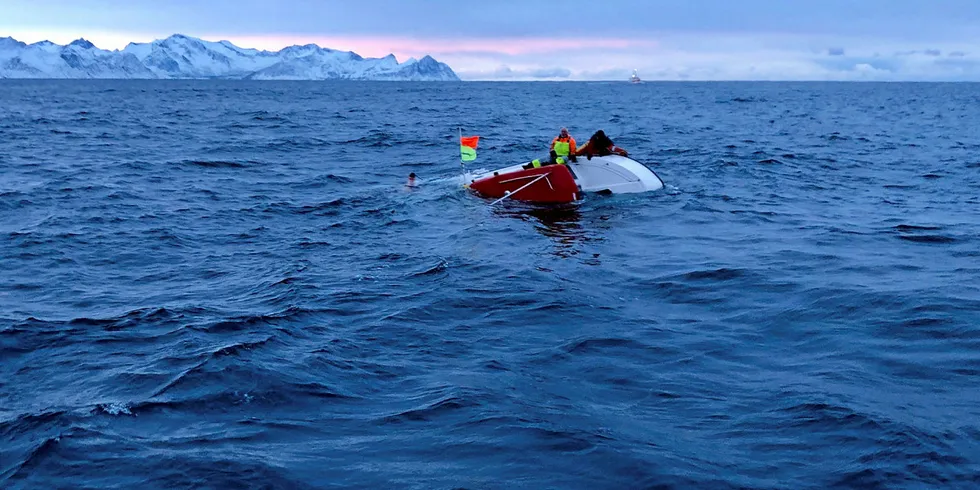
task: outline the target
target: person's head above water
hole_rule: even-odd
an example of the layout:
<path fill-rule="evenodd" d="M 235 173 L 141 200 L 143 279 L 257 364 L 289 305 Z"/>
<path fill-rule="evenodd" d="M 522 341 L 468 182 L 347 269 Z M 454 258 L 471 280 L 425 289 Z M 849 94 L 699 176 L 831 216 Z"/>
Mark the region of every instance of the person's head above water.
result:
<path fill-rule="evenodd" d="M 560 127 L 560 135 L 563 137 L 568 137 L 569 135 L 568 129 L 566 127 L 562 127 L 561 129 Z"/>

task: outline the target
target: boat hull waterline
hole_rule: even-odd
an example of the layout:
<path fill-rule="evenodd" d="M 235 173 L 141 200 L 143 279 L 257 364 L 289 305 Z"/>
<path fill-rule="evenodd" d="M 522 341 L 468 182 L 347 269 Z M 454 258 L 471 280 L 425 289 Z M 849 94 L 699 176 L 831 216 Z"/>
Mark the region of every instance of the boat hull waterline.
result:
<path fill-rule="evenodd" d="M 664 184 L 657 174 L 644 165 L 629 158 L 615 155 L 587 158 L 583 157 L 566 165 L 551 165 L 525 170 L 521 164 L 469 177 L 467 187 L 481 195 L 492 198 L 508 197 L 515 200 L 546 203 L 563 203 L 574 202 L 584 193 L 621 194 L 646 192 L 662 189 Z"/>

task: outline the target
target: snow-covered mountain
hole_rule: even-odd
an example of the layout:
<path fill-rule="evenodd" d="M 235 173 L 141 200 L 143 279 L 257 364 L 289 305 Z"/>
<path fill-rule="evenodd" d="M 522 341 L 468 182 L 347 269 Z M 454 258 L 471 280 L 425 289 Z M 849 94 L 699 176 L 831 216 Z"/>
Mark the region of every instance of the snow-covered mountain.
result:
<path fill-rule="evenodd" d="M 459 81 L 458 77 L 450 67 L 427 56 L 419 60 L 411 59 L 399 64 L 392 54 L 382 58 L 363 58 L 355 53 L 322 48 L 316 45 L 291 46 L 276 52 L 240 48 L 227 41 L 212 42 L 178 34 L 147 43 L 131 43 L 122 50 L 102 50 L 82 38 L 62 47 L 47 40 L 29 45 L 9 37 L 0 39 L 0 78 L 32 78 L 191 79 L 208 78 L 274 80 L 325 80 L 330 79 L 424 81 Z"/>

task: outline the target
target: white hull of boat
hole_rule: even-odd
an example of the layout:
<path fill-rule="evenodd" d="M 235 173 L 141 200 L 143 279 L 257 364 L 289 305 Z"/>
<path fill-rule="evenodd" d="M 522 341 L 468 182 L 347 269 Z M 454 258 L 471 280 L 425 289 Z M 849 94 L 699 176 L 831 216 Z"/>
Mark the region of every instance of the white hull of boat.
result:
<path fill-rule="evenodd" d="M 570 162 L 568 166 L 580 190 L 587 193 L 608 193 L 615 194 L 638 193 L 660 190 L 665 186 L 657 174 L 644 165 L 629 158 L 616 155 L 595 156 L 590 160 L 585 157 L 578 157 L 576 162 Z M 469 181 L 477 180 L 489 176 L 524 170 L 521 164 L 481 174 L 470 176 Z"/>

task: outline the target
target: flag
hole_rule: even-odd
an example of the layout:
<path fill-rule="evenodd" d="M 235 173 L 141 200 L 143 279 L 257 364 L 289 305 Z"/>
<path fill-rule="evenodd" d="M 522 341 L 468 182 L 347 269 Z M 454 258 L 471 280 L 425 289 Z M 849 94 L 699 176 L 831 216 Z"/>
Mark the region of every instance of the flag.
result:
<path fill-rule="evenodd" d="M 477 156 L 476 151 L 477 145 L 478 147 L 479 136 L 467 136 L 465 137 L 461 136 L 460 141 L 461 161 L 471 161 L 475 160 Z"/>

